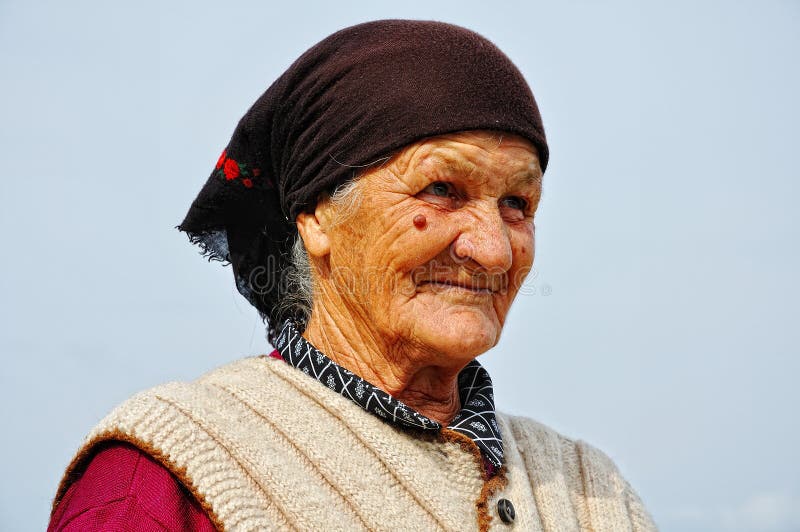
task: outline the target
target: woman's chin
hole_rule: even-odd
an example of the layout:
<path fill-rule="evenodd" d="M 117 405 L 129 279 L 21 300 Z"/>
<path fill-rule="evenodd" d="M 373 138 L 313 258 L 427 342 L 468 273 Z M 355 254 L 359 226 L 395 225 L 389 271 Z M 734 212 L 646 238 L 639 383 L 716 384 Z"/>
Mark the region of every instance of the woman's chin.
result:
<path fill-rule="evenodd" d="M 418 318 L 424 321 L 416 328 L 422 341 L 430 346 L 434 350 L 451 356 L 447 358 L 462 359 L 468 361 L 494 347 L 499 339 L 501 327 L 493 312 L 474 307 L 466 308 L 453 307 L 443 308 L 426 318 Z"/>

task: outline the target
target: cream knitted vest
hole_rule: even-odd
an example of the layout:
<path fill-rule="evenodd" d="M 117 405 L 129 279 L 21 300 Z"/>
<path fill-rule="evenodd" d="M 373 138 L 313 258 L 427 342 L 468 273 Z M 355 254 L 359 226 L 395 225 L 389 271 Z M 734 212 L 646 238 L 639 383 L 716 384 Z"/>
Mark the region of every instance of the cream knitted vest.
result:
<path fill-rule="evenodd" d="M 106 440 L 127 440 L 150 454 L 176 475 L 202 504 L 217 527 L 226 530 L 452 530 L 643 531 L 656 529 L 639 499 L 606 456 L 583 442 L 570 440 L 526 418 L 498 415 L 507 461 L 504 474 L 485 482 L 477 447 L 466 437 L 445 429 L 439 437 L 415 437 L 388 424 L 284 362 L 266 357 L 246 358 L 214 370 L 193 383 L 169 383 L 135 395 L 98 423 L 69 467 L 54 502 L 54 509 L 71 482 L 79 475 L 96 443 Z M 512 501 L 517 515 L 513 525 L 505 525 L 496 514 L 496 504 L 501 497 Z"/>

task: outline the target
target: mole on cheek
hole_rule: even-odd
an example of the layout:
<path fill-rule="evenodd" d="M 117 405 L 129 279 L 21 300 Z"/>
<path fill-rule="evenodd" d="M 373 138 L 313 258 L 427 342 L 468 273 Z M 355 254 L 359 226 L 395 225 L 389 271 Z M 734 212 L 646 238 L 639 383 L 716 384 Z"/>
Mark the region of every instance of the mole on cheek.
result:
<path fill-rule="evenodd" d="M 415 227 L 419 229 L 423 229 L 426 226 L 427 222 L 426 217 L 422 214 L 417 214 L 413 219 L 413 223 Z"/>

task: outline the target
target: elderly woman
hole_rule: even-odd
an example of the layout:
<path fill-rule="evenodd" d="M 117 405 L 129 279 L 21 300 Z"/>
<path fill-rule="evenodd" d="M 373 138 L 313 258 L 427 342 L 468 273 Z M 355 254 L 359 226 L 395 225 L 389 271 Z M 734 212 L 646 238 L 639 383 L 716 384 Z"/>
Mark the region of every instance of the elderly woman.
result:
<path fill-rule="evenodd" d="M 493 44 L 471 31 L 442 23 L 394 20 L 366 23 L 337 32 L 307 51 L 275 82 L 244 116 L 180 228 L 212 259 L 230 261 L 238 289 L 268 323 L 268 339 L 277 349 L 267 356 L 245 358 L 211 372 L 193 383 L 169 383 L 134 396 L 99 423 L 69 466 L 55 498 L 50 530 L 132 529 L 253 530 L 281 529 L 322 530 L 651 530 L 655 527 L 635 493 L 604 453 L 532 421 L 495 412 L 490 377 L 475 359 L 498 342 L 508 310 L 534 260 L 534 222 L 549 152 L 536 102 L 520 72 Z"/>

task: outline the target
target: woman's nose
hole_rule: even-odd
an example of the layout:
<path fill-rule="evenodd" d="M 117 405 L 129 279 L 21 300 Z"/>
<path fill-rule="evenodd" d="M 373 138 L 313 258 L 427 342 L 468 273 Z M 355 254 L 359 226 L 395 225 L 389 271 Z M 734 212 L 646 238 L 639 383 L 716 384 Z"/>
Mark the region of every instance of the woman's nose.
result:
<path fill-rule="evenodd" d="M 507 226 L 497 209 L 493 209 L 493 212 L 482 212 L 472 215 L 470 220 L 465 220 L 463 229 L 451 245 L 450 254 L 454 261 L 460 264 L 472 260 L 488 272 L 505 273 L 510 269 L 513 262 L 512 249 Z"/>

